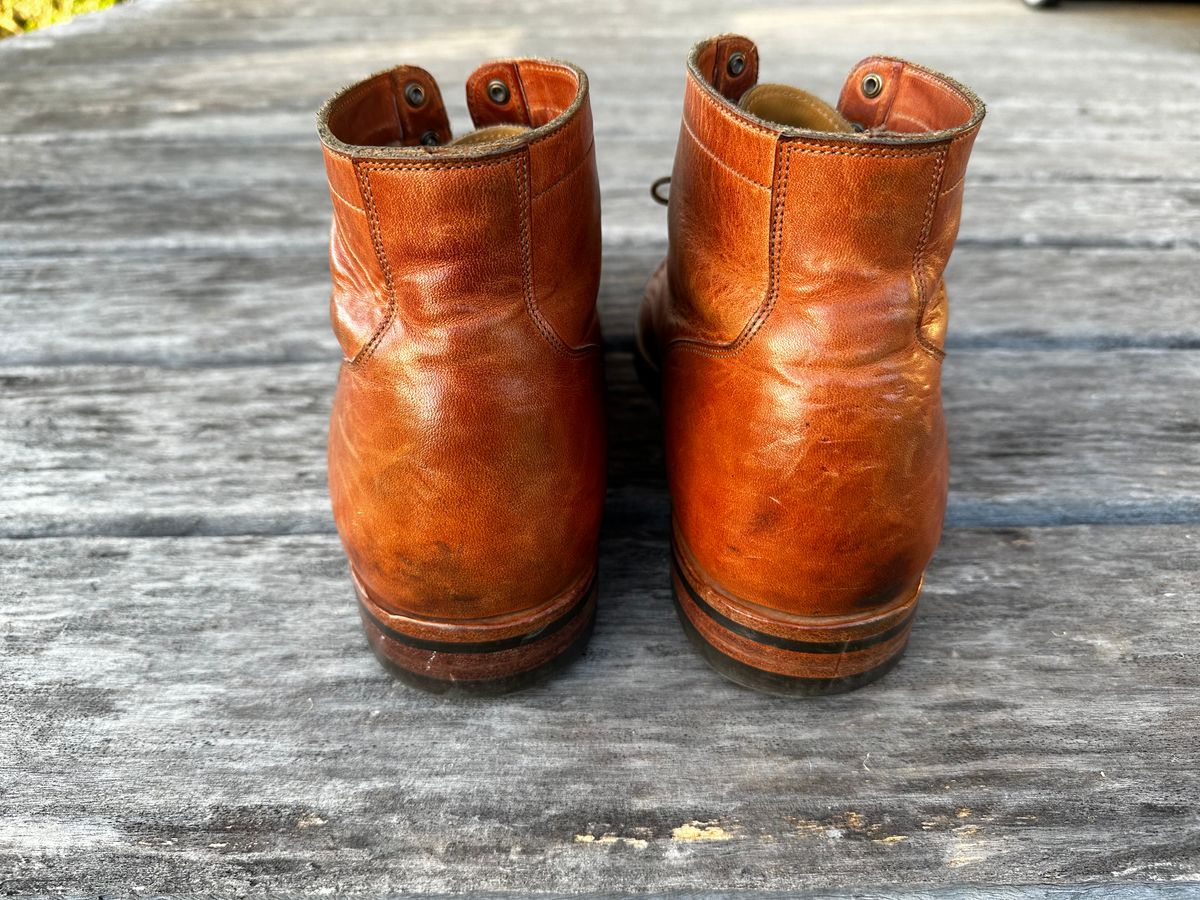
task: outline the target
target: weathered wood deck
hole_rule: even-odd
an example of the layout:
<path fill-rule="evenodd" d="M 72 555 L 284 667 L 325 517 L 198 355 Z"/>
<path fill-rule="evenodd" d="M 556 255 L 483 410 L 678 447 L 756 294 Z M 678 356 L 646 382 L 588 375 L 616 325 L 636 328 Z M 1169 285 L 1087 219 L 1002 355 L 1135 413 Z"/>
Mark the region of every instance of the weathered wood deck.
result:
<path fill-rule="evenodd" d="M 1143 897 L 1158 882 L 1170 897 L 1194 896 L 1200 867 L 1200 6 L 1081 2 L 1035 14 L 1014 0 L 766 6 L 722 2 L 568 3 L 146 0 L 0 45 L 0 890 L 22 894 L 521 892 L 751 892 L 897 886 L 922 895 Z M 950 517 L 906 660 L 880 684 L 849 696 L 799 703 L 753 695 L 721 681 L 688 646 L 668 602 L 665 492 L 654 409 L 633 380 L 629 339 L 641 284 L 664 248 L 665 218 L 646 188 L 671 165 L 686 50 L 693 38 L 738 29 L 760 40 L 765 76 L 833 94 L 853 61 L 878 50 L 909 56 L 962 78 L 991 108 L 972 163 L 960 245 L 951 267 L 952 326 L 945 377 L 954 462 Z M 480 58 L 519 52 L 569 57 L 590 70 L 604 198 L 606 265 L 601 301 L 610 349 L 612 463 L 598 631 L 586 658 L 548 686 L 497 701 L 441 701 L 392 683 L 365 649 L 324 490 L 324 427 L 338 356 L 327 321 L 327 201 L 312 117 L 335 87 L 402 60 L 425 64 L 441 79 L 453 116 L 465 120 L 460 82 Z"/>

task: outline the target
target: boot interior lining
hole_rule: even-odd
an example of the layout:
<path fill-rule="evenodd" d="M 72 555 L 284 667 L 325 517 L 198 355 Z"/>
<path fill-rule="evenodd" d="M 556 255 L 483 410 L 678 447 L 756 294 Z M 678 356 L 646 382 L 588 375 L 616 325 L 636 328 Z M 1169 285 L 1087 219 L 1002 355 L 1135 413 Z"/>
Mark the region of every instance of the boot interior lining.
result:
<path fill-rule="evenodd" d="M 745 110 L 761 119 L 782 126 L 822 132 L 849 133 L 855 130 L 849 121 L 834 108 L 814 95 L 800 89 L 785 85 L 764 83 L 751 88 L 742 98 L 739 104 Z"/>
<path fill-rule="evenodd" d="M 450 145 L 459 146 L 486 144 L 525 134 L 531 130 L 530 126 L 509 124 L 499 124 L 479 128 L 463 135 L 449 142 Z"/>

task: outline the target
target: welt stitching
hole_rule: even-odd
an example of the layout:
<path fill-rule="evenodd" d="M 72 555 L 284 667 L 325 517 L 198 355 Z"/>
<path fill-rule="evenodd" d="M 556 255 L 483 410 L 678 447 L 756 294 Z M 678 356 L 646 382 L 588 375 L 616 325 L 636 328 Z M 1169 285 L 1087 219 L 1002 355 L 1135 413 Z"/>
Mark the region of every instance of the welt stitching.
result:
<path fill-rule="evenodd" d="M 373 246 L 384 277 L 387 296 L 387 307 L 384 319 L 377 328 L 367 345 L 358 351 L 349 361 L 352 366 L 369 358 L 394 320 L 397 308 L 392 271 L 383 245 L 377 212 L 373 198 L 367 166 L 358 166 L 356 170 L 362 195 L 367 208 Z"/>
<path fill-rule="evenodd" d="M 938 157 L 926 210 L 921 236 L 913 261 L 913 274 L 917 282 L 918 294 L 918 307 L 916 319 L 915 335 L 918 345 L 937 360 L 943 359 L 946 353 L 926 340 L 921 330 L 929 301 L 922 270 L 929 237 L 945 171 L 945 165 L 949 150 L 948 144 L 946 150 Z"/>
<path fill-rule="evenodd" d="M 594 148 L 594 137 L 592 141 L 588 146 L 578 160 L 571 166 L 569 170 L 553 182 L 545 187 L 531 198 L 532 202 L 537 200 L 557 187 L 574 174 L 588 159 Z"/>
<path fill-rule="evenodd" d="M 736 177 L 752 185 L 764 190 L 770 190 L 769 185 L 764 184 L 738 171 L 718 157 L 699 137 L 692 128 L 685 114 L 682 120 L 686 131 L 700 149 L 721 167 Z"/>

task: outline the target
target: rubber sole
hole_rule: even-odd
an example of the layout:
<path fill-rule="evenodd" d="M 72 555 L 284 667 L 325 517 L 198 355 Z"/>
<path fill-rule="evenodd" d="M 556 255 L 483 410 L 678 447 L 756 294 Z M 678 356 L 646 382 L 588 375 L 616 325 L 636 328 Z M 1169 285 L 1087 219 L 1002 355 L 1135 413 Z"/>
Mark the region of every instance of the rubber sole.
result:
<path fill-rule="evenodd" d="M 693 584 L 697 574 L 685 572 L 685 565 L 673 551 L 672 592 L 678 614 L 686 634 L 712 668 L 726 678 L 751 689 L 780 696 L 819 696 L 846 692 L 860 688 L 882 677 L 899 662 L 906 648 L 915 615 L 920 585 L 899 601 L 889 605 L 881 612 L 855 618 L 785 617 L 770 610 L 734 600 L 710 588 Z"/>
<path fill-rule="evenodd" d="M 529 617 L 532 629 L 520 632 L 513 623 L 465 623 L 457 630 L 453 624 L 384 613 L 368 595 L 356 576 L 354 580 L 364 632 L 372 651 L 383 667 L 403 683 L 427 692 L 439 694 L 498 695 L 534 686 L 582 655 L 594 628 L 598 587 L 595 574 L 577 596 L 570 599 L 564 612 L 560 603 L 550 603 L 552 619 L 543 614 Z M 489 631 L 501 632 L 500 637 L 478 640 Z"/>

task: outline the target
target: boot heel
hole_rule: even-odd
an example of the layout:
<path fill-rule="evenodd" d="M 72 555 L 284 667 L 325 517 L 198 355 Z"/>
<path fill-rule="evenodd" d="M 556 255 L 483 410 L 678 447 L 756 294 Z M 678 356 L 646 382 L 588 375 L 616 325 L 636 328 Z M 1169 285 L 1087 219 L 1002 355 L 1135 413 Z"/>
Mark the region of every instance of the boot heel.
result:
<path fill-rule="evenodd" d="M 494 696 L 532 686 L 577 658 L 584 651 L 594 627 L 598 589 L 595 573 L 582 589 L 520 616 L 454 623 L 386 612 L 370 597 L 356 574 L 352 572 L 365 636 L 375 656 L 390 673 L 407 685 L 436 694 L 457 693 Z"/>
<path fill-rule="evenodd" d="M 783 696 L 808 696 L 834 694 L 852 690 L 879 679 L 898 663 L 906 647 L 915 615 L 920 585 L 884 610 L 857 617 L 794 617 L 727 597 L 706 584 L 675 549 L 672 555 L 672 592 L 679 618 L 688 637 L 714 669 L 729 680 L 758 691 Z"/>

